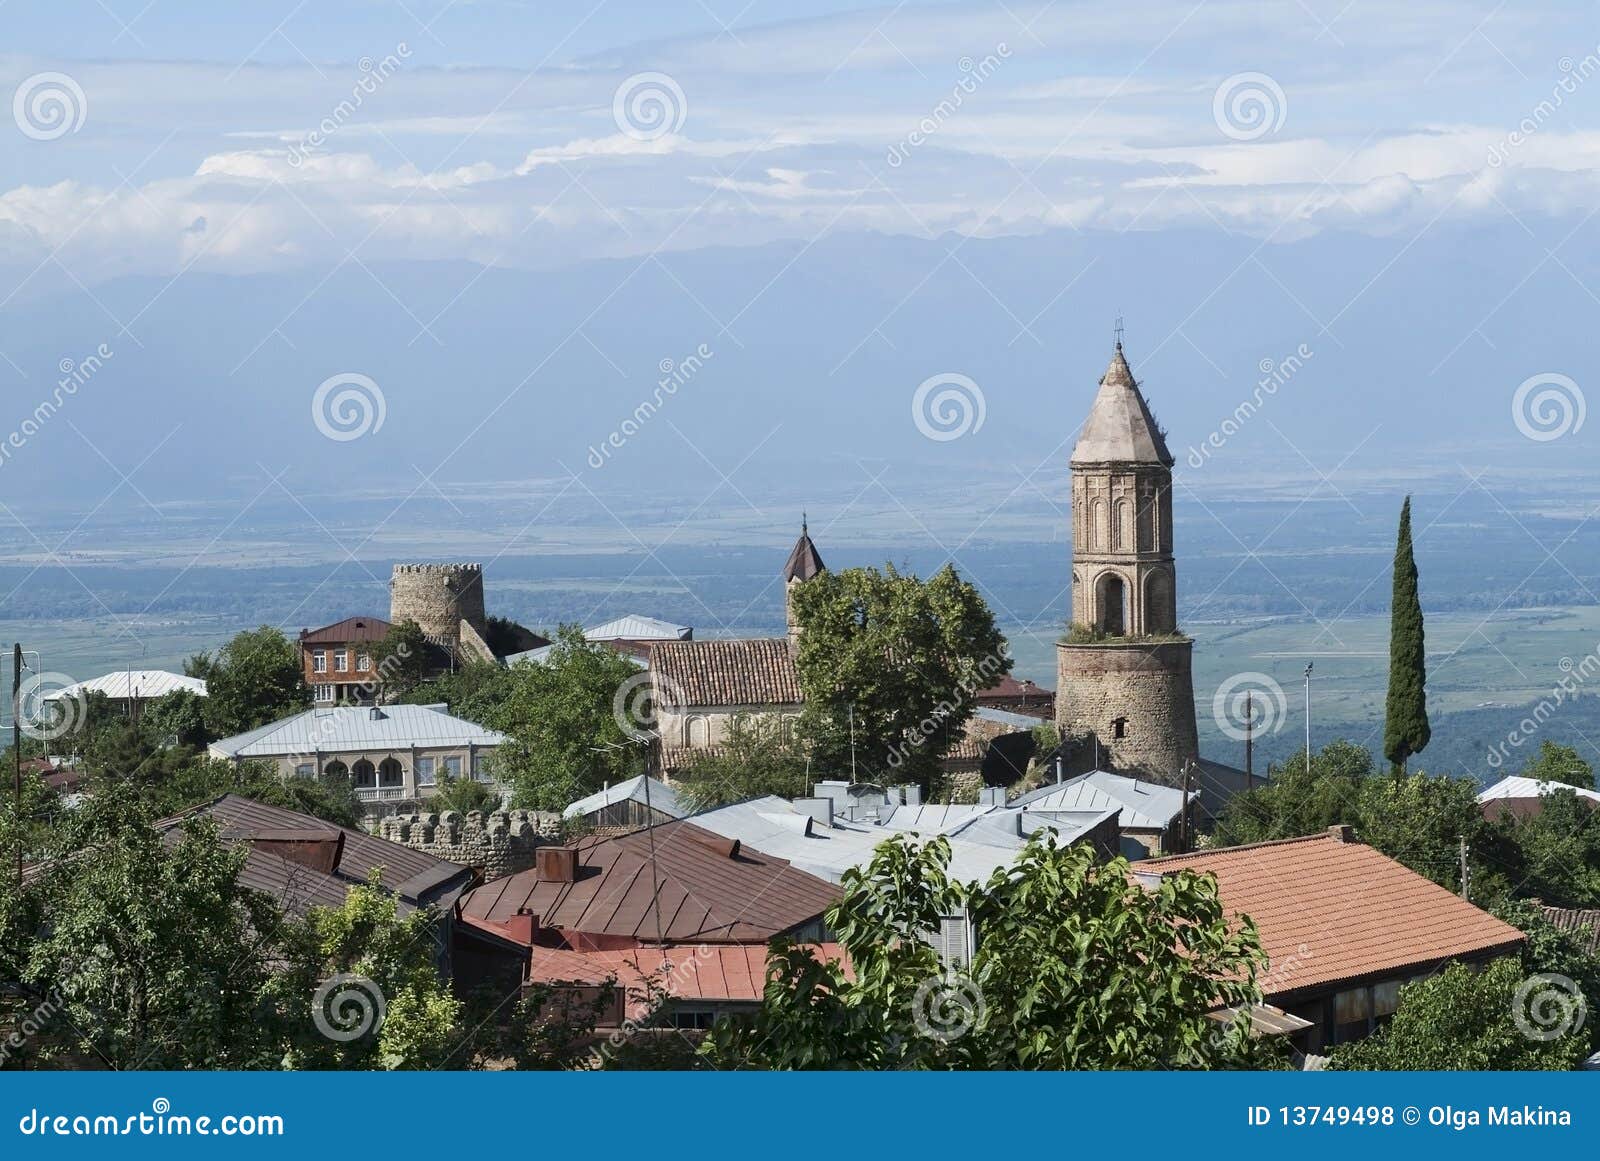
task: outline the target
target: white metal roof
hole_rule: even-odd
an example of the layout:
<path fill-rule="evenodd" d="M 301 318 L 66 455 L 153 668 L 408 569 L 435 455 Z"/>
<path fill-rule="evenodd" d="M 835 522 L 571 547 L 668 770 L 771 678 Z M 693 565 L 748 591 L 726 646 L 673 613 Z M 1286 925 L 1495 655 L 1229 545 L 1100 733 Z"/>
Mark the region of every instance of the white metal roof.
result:
<path fill-rule="evenodd" d="M 494 747 L 506 741 L 503 735 L 448 713 L 443 705 L 388 705 L 379 707 L 353 706 L 311 710 L 211 744 L 210 751 L 216 756 L 232 758 L 273 757 L 315 753 L 411 748 Z"/>
<path fill-rule="evenodd" d="M 784 858 L 800 869 L 837 883 L 848 868 L 867 866 L 877 845 L 898 833 L 929 834 L 940 833 L 836 819 L 832 828 L 817 822 L 789 802 L 774 795 L 691 815 L 694 825 L 740 842 L 773 857 Z M 1028 836 L 1045 826 L 1055 826 L 1063 841 L 1071 842 L 1116 812 L 1108 811 L 1067 819 L 1045 818 L 1014 809 L 986 808 L 950 837 L 951 853 L 950 874 L 959 881 L 984 881 L 996 870 L 1010 865 L 1026 844 Z"/>
<path fill-rule="evenodd" d="M 1543 781 L 1521 776 L 1509 776 L 1482 791 L 1476 798 L 1479 803 L 1512 798 L 1537 798 L 1546 793 L 1561 790 L 1573 790 L 1578 796 L 1600 802 L 1600 792 L 1572 786 L 1554 781 Z"/>
<path fill-rule="evenodd" d="M 691 627 L 678 625 L 656 618 L 635 614 L 630 614 L 585 630 L 585 637 L 591 641 L 614 640 L 662 640 L 687 639 L 693 631 Z"/>
<path fill-rule="evenodd" d="M 118 670 L 97 678 L 67 686 L 46 696 L 47 701 L 71 699 L 91 693 L 101 693 L 112 699 L 155 699 L 177 690 L 188 690 L 200 696 L 207 696 L 207 686 L 204 680 L 162 670 Z"/>
<path fill-rule="evenodd" d="M 685 812 L 671 787 L 656 779 L 645 776 L 639 776 L 616 784 L 570 804 L 563 811 L 564 818 L 590 814 L 609 806 L 627 801 L 646 802 L 645 785 L 649 782 L 649 804 L 652 809 L 674 818 L 682 818 Z"/>
<path fill-rule="evenodd" d="M 1121 827 L 1128 829 L 1163 830 L 1180 815 L 1183 803 L 1183 790 L 1104 771 L 1093 771 L 1026 794 L 1012 804 L 1034 812 L 1095 811 L 1115 807 L 1121 807 Z"/>

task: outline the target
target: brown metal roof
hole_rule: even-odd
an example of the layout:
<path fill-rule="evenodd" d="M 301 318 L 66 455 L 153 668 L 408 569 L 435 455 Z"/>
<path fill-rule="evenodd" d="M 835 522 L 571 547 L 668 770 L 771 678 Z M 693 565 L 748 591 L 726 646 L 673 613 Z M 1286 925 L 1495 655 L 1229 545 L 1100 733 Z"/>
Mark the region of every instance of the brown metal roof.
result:
<path fill-rule="evenodd" d="M 668 707 L 800 704 L 802 694 L 792 646 L 787 638 L 759 638 L 755 639 L 719 639 L 657 642 L 650 649 L 650 668 L 658 697 Z"/>
<path fill-rule="evenodd" d="M 825 566 L 815 545 L 809 536 L 806 524 L 803 520 L 801 535 L 793 547 L 785 563 L 782 575 L 785 581 L 797 580 L 802 581 L 809 580 L 825 570 Z"/>
<path fill-rule="evenodd" d="M 460 902 L 461 917 L 500 926 L 523 910 L 539 916 L 539 926 L 598 937 L 658 942 L 658 925 L 651 871 L 653 836 L 660 897 L 659 939 L 679 943 L 759 943 L 814 920 L 840 896 L 837 886 L 746 846 L 733 855 L 718 852 L 719 836 L 680 820 L 624 835 L 580 843 L 577 882 L 544 882 L 531 870 L 490 882 L 467 894 Z"/>
<path fill-rule="evenodd" d="M 341 906 L 351 885 L 365 883 L 373 870 L 379 870 L 381 884 L 409 905 L 446 904 L 474 877 L 471 869 L 353 829 L 338 827 L 312 816 L 230 794 L 156 824 L 173 837 L 185 817 L 204 816 L 214 819 L 225 843 L 248 843 L 257 836 L 279 839 L 285 832 L 325 835 L 343 833 L 344 841 L 337 868 L 329 875 L 253 845 L 240 881 L 277 898 L 286 909 L 298 913 L 313 905 Z"/>
<path fill-rule="evenodd" d="M 1254 919 L 1270 961 L 1262 983 L 1268 1000 L 1359 978 L 1402 975 L 1454 958 L 1481 956 L 1512 948 L 1525 939 L 1521 932 L 1368 846 L 1325 834 L 1154 859 L 1137 864 L 1137 870 L 1169 873 L 1186 868 L 1215 875 L 1223 904 L 1231 911 Z"/>
<path fill-rule="evenodd" d="M 351 617 L 317 629 L 302 630 L 299 639 L 302 644 L 338 644 L 376 642 L 384 639 L 391 627 L 388 621 L 375 617 Z"/>

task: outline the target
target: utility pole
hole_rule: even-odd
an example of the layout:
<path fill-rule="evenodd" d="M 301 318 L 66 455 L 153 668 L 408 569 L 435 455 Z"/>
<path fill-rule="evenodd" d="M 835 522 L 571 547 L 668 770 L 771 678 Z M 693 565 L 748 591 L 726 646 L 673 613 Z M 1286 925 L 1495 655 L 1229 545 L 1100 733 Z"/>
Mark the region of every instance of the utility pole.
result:
<path fill-rule="evenodd" d="M 1308 662 L 1304 673 L 1305 685 L 1305 768 L 1309 778 L 1311 767 L 1311 704 L 1310 700 L 1311 680 L 1314 662 Z"/>
<path fill-rule="evenodd" d="M 850 733 L 851 767 L 851 785 L 857 784 L 856 749 L 853 708 L 853 704 L 847 707 Z"/>
<path fill-rule="evenodd" d="M 1467 839 L 1463 835 L 1459 840 L 1459 851 L 1461 886 L 1461 895 L 1464 900 L 1469 899 L 1469 872 Z"/>
<path fill-rule="evenodd" d="M 1193 848 L 1193 825 L 1191 813 L 1191 802 L 1194 760 L 1190 759 L 1184 763 L 1183 774 L 1182 839 L 1183 849 L 1185 853 Z"/>
<path fill-rule="evenodd" d="M 1247 688 L 1246 694 L 1244 751 L 1247 780 L 1246 785 L 1247 789 L 1253 787 L 1253 700 L 1252 691 Z"/>
<path fill-rule="evenodd" d="M 19 642 L 14 644 L 13 663 L 13 696 L 12 700 L 15 804 L 17 829 L 16 866 L 17 884 L 20 889 L 23 880 L 22 817 L 22 757 L 21 734 L 21 698 L 20 689 L 23 664 L 23 650 Z"/>

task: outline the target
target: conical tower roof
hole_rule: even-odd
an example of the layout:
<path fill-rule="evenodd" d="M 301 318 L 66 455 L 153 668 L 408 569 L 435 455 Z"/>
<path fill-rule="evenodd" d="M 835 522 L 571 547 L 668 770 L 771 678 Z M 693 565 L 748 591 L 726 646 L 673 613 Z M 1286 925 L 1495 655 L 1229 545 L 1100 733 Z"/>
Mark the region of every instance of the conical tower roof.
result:
<path fill-rule="evenodd" d="M 1112 463 L 1150 463 L 1171 467 L 1174 462 L 1159 428 L 1135 381 L 1119 340 L 1071 458 L 1071 464 Z"/>
<path fill-rule="evenodd" d="M 803 516 L 801 533 L 786 562 L 782 574 L 785 581 L 808 581 L 824 570 L 825 566 L 815 545 L 809 536 L 806 520 Z"/>

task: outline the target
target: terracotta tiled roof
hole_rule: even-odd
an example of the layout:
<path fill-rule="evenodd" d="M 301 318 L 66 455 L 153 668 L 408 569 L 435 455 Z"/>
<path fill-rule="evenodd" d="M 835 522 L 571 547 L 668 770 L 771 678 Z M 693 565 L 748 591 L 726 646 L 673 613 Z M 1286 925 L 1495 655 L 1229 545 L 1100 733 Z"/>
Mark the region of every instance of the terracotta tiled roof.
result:
<path fill-rule="evenodd" d="M 821 915 L 838 897 L 838 887 L 778 859 L 748 848 L 729 854 L 726 839 L 680 820 L 633 833 L 579 844 L 576 882 L 541 880 L 536 869 L 487 883 L 461 899 L 460 916 L 504 936 L 506 923 L 523 910 L 539 917 L 540 928 L 604 938 L 655 942 L 658 929 L 650 864 L 655 863 L 660 884 L 660 939 L 670 943 L 759 943 L 802 926 Z"/>
<path fill-rule="evenodd" d="M 337 644 L 363 642 L 375 642 L 383 640 L 391 627 L 389 622 L 379 617 L 349 617 L 318 629 L 302 630 L 299 639 L 303 644 Z"/>
<path fill-rule="evenodd" d="M 650 666 L 658 696 L 667 707 L 799 704 L 803 700 L 792 647 L 787 638 L 759 638 L 659 642 L 650 649 Z"/>
<path fill-rule="evenodd" d="M 1454 958 L 1480 956 L 1510 949 L 1524 940 L 1523 933 L 1366 845 L 1323 835 L 1146 860 L 1137 869 L 1168 873 L 1186 868 L 1215 874 L 1224 906 L 1255 921 L 1270 962 L 1263 983 L 1268 1000 L 1363 977 L 1403 975 Z"/>

